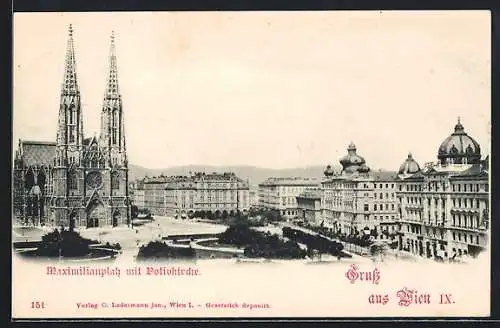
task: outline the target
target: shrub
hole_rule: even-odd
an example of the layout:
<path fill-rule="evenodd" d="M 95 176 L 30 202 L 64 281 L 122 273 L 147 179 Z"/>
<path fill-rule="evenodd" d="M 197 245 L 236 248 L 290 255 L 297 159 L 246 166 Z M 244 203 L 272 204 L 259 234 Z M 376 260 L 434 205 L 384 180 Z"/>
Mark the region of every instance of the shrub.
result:
<path fill-rule="evenodd" d="M 66 257 L 77 257 L 84 256 L 89 254 L 89 245 L 95 242 L 94 241 L 81 237 L 77 232 L 65 230 L 58 231 L 56 228 L 54 231 L 44 235 L 37 251 L 37 255 L 47 257 L 56 257 L 60 255 Z"/>
<path fill-rule="evenodd" d="M 167 245 L 163 242 L 157 241 L 152 241 L 146 246 L 142 246 L 139 251 L 137 257 L 138 260 L 151 259 L 191 259 L 195 258 L 196 254 L 195 250 L 191 248 L 182 248 L 172 247 Z"/>
<path fill-rule="evenodd" d="M 324 236 L 320 235 L 316 235 L 310 234 L 301 230 L 295 229 L 288 227 L 283 227 L 283 236 L 288 238 L 294 241 L 307 245 L 308 249 L 312 250 L 316 250 L 320 253 L 328 253 L 335 256 L 343 256 L 343 246 L 342 244 L 328 239 Z"/>
<path fill-rule="evenodd" d="M 222 243 L 235 245 L 239 247 L 244 247 L 244 255 L 248 257 L 259 257 L 281 259 L 290 259 L 305 258 L 306 252 L 302 250 L 296 242 L 289 241 L 285 242 L 276 234 L 271 235 L 269 234 L 256 231 L 250 228 L 249 224 L 245 222 L 241 222 L 230 226 L 224 233 L 219 236 L 219 242 Z"/>

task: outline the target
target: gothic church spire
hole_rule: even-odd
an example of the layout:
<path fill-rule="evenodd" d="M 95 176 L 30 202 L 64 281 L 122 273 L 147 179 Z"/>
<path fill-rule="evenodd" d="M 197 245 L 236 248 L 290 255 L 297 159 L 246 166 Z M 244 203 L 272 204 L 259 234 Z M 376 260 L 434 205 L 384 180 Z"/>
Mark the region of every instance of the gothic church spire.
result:
<path fill-rule="evenodd" d="M 68 31 L 68 37 L 66 54 L 64 75 L 62 89 L 62 94 L 74 94 L 79 92 L 77 80 L 76 67 L 75 53 L 73 35 L 73 29 L 70 23 Z"/>
<path fill-rule="evenodd" d="M 81 159 L 81 146 L 83 142 L 83 119 L 81 107 L 80 92 L 78 86 L 76 68 L 75 48 L 73 36 L 74 32 L 71 23 L 68 29 L 68 37 L 64 71 L 61 93 L 58 122 L 57 141 L 58 149 L 56 153 L 56 159 L 57 165 L 65 165 L 65 163 L 72 163 L 79 164 Z M 70 150 L 66 147 L 70 145 L 72 146 Z"/>
<path fill-rule="evenodd" d="M 110 44 L 109 61 L 109 73 L 107 79 L 106 91 L 105 98 L 120 98 L 118 83 L 118 74 L 115 43 L 115 38 L 114 31 L 112 31 Z"/>
<path fill-rule="evenodd" d="M 109 157 L 109 162 L 113 165 L 126 166 L 127 161 L 126 156 L 125 136 L 124 127 L 124 120 L 121 97 L 118 84 L 118 74 L 115 39 L 115 34 L 112 32 L 110 41 L 109 66 L 101 115 L 101 125 L 100 146 L 108 149 Z"/>

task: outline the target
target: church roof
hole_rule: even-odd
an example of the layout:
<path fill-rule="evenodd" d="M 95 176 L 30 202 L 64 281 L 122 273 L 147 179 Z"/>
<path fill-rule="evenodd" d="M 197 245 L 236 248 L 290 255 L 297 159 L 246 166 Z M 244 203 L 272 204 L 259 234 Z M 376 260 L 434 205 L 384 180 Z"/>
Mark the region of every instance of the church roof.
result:
<path fill-rule="evenodd" d="M 23 161 L 26 166 L 32 166 L 41 165 L 48 166 L 52 165 L 54 160 L 56 147 L 56 142 L 28 141 L 20 141 L 20 150 Z"/>

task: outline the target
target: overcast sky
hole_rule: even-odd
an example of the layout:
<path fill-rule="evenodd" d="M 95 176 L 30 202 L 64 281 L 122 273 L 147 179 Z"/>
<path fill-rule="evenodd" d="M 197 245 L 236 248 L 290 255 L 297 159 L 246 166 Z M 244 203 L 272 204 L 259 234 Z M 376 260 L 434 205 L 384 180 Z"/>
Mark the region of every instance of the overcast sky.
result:
<path fill-rule="evenodd" d="M 13 136 L 15 146 L 18 139 L 55 141 L 68 24 L 73 23 L 76 48 L 77 70 L 83 105 L 85 135 L 99 134 L 100 115 L 107 71 L 110 33 L 115 30 L 120 84 L 123 99 L 129 159 L 132 163 L 152 168 L 190 164 L 231 165 L 247 164 L 272 168 L 336 164 L 352 140 L 357 145 L 359 153 L 372 168 L 397 169 L 410 151 L 420 163 L 436 160 L 438 146 L 453 130 L 459 115 L 467 132 L 481 144 L 483 155 L 490 152 L 491 97 L 490 68 L 490 16 L 488 11 L 464 12 L 242 12 L 110 13 L 15 13 L 14 18 L 14 95 Z"/>

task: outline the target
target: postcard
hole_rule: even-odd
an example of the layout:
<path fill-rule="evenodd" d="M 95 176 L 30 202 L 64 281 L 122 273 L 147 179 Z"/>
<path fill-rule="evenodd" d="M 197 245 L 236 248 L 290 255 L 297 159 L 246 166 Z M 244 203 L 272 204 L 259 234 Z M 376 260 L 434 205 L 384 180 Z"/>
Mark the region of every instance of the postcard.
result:
<path fill-rule="evenodd" d="M 490 273 L 491 17 L 489 11 L 276 11 L 222 12 L 141 12 L 15 13 L 13 18 L 12 315 L 13 319 L 53 318 L 191 318 L 486 317 L 490 315 Z"/>

